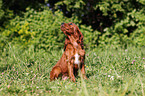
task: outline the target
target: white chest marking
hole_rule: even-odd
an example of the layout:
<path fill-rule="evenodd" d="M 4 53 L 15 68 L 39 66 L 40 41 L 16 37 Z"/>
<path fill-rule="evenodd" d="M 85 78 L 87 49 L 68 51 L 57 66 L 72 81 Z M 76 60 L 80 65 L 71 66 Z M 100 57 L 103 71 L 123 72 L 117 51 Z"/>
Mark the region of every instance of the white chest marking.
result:
<path fill-rule="evenodd" d="M 79 56 L 77 52 L 74 56 L 75 56 L 75 59 L 74 64 L 77 64 L 79 67 L 80 63 L 80 59 L 79 61 L 80 54 Z"/>

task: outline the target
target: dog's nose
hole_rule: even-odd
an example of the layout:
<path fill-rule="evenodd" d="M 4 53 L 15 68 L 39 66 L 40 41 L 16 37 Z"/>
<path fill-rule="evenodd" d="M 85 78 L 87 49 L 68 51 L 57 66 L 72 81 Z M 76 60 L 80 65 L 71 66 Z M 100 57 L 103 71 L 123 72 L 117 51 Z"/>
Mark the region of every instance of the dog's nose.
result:
<path fill-rule="evenodd" d="M 61 23 L 62 26 L 64 23 Z"/>

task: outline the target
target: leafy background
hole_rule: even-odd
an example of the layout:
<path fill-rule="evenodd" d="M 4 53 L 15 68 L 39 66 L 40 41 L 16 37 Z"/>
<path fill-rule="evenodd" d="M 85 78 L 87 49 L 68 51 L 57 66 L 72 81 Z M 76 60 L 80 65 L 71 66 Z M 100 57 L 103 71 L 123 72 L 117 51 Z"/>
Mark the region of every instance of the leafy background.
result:
<path fill-rule="evenodd" d="M 71 0 L 73 1 L 65 0 L 60 0 L 56 1 L 48 0 L 45 1 L 41 0 L 35 0 L 35 2 L 32 0 L 28 1 L 22 0 L 19 2 L 16 0 L 0 0 L 0 13 L 1 11 L 0 20 L 0 45 L 1 51 L 9 44 L 14 44 L 12 45 L 20 47 L 23 49 L 27 48 L 32 45 L 33 45 L 35 49 L 42 49 L 46 50 L 57 49 L 63 48 L 64 38 L 64 34 L 60 31 L 60 26 L 62 22 L 73 22 L 77 24 L 84 35 L 84 37 L 86 48 L 91 48 L 111 46 L 113 45 L 115 49 L 116 48 L 122 46 L 127 46 L 128 44 L 136 46 L 145 46 L 145 8 L 145 4 L 144 0 L 96 0 L 98 1 L 90 0 Z"/>

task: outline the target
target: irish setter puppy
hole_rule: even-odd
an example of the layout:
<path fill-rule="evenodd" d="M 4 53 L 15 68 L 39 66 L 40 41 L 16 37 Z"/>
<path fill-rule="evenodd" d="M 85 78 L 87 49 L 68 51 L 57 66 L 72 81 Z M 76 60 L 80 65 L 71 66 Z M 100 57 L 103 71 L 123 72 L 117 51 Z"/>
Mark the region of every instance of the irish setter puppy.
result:
<path fill-rule="evenodd" d="M 83 36 L 79 29 L 75 24 L 70 22 L 71 23 L 62 23 L 61 28 L 61 29 L 67 37 L 66 38 L 64 48 L 64 52 L 61 58 L 57 63 L 52 69 L 52 71 L 50 73 L 50 80 L 53 80 L 59 77 L 60 74 L 62 74 L 62 78 L 66 78 L 65 77 L 69 76 L 70 79 L 75 82 L 75 76 L 78 75 L 78 69 L 81 69 L 81 73 L 84 79 L 88 79 L 87 78 L 85 74 L 85 67 L 84 63 L 85 57 L 85 53 L 83 41 Z"/>

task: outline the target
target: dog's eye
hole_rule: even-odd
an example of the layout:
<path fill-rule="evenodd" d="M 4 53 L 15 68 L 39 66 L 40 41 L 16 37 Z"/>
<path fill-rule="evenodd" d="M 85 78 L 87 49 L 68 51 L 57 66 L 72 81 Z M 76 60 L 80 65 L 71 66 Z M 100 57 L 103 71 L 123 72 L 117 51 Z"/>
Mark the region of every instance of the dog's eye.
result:
<path fill-rule="evenodd" d="M 68 24 L 71 25 L 72 25 L 72 23 Z"/>

